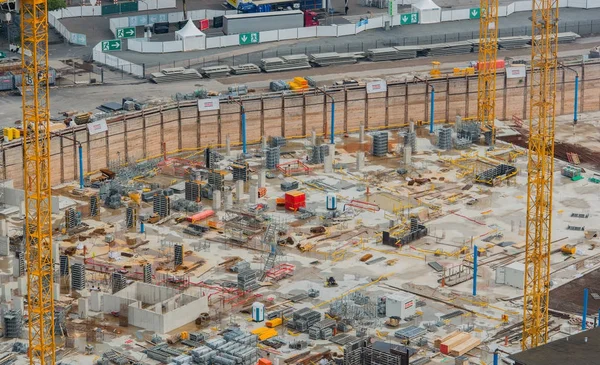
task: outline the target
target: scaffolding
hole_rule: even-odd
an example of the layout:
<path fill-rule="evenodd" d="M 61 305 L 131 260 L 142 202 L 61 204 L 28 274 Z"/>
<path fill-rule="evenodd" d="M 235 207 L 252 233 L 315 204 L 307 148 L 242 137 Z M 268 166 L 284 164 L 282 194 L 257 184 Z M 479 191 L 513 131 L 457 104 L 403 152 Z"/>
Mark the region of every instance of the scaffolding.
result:
<path fill-rule="evenodd" d="M 71 288 L 74 290 L 81 290 L 85 289 L 86 283 L 86 269 L 84 265 L 80 263 L 76 263 L 71 266 Z"/>
<path fill-rule="evenodd" d="M 383 131 L 381 132 L 377 132 L 372 134 L 373 141 L 372 146 L 372 152 L 371 150 L 373 156 L 382 157 L 386 156 L 389 150 L 388 141 L 388 132 Z"/>
<path fill-rule="evenodd" d="M 284 176 L 288 177 L 293 176 L 299 174 L 303 174 L 307 175 L 310 174 L 311 169 L 300 160 L 295 160 L 281 164 L 277 164 L 276 167 L 279 171 L 283 173 Z"/>
<path fill-rule="evenodd" d="M 453 146 L 452 139 L 452 127 L 448 125 L 445 125 L 437 131 L 437 147 L 442 150 L 451 150 Z"/>

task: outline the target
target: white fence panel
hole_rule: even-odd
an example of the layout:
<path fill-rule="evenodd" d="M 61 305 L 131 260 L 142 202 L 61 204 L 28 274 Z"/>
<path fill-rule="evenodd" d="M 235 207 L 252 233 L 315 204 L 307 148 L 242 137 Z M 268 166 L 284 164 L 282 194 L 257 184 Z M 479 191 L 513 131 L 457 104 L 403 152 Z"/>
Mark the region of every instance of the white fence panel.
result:
<path fill-rule="evenodd" d="M 514 3 L 515 8 L 515 12 L 526 11 L 531 11 L 532 9 L 532 5 L 531 1 L 519 1 Z M 582 0 L 584 1 L 586 0 Z"/>
<path fill-rule="evenodd" d="M 458 9 L 452 11 L 452 19 L 453 21 L 460 20 L 465 20 L 470 19 L 470 14 L 469 16 L 470 9 Z"/>
<path fill-rule="evenodd" d="M 89 6 L 85 6 L 81 8 L 81 15 L 85 17 L 90 16 L 95 16 L 100 15 L 102 14 L 98 12 L 97 13 L 95 7 Z M 101 10 L 99 11 L 101 12 Z"/>
<path fill-rule="evenodd" d="M 174 8 L 176 7 L 176 0 L 157 0 L 157 9 Z"/>
<path fill-rule="evenodd" d="M 498 15 L 499 17 L 503 17 L 507 16 L 507 7 L 505 6 L 499 6 L 498 9 Z"/>
<path fill-rule="evenodd" d="M 221 37 L 209 37 L 211 38 L 206 38 L 206 47 L 207 49 L 216 48 L 220 48 L 221 46 Z"/>
<path fill-rule="evenodd" d="M 168 16 L 168 22 L 171 23 L 176 23 L 183 20 L 183 13 L 179 12 L 175 13 L 169 13 Z"/>
<path fill-rule="evenodd" d="M 211 19 L 214 17 L 219 16 L 225 15 L 226 12 L 225 11 L 217 10 L 206 10 L 206 18 Z"/>
<path fill-rule="evenodd" d="M 515 7 L 514 3 L 509 3 L 511 4 L 507 5 L 507 16 L 510 15 L 515 12 Z"/>
<path fill-rule="evenodd" d="M 206 11 L 204 10 L 194 10 L 189 12 L 188 13 L 188 19 L 197 20 L 206 18 Z"/>
<path fill-rule="evenodd" d="M 109 28 L 113 35 L 114 36 L 116 36 L 117 20 L 116 18 L 112 18 L 114 19 L 109 19 Z"/>
<path fill-rule="evenodd" d="M 80 17 L 82 13 L 81 7 L 79 6 L 77 7 L 68 7 L 64 9 L 62 9 L 62 16 L 63 18 Z"/>
<path fill-rule="evenodd" d="M 131 73 L 139 77 L 144 77 L 144 68 L 143 66 L 131 63 Z"/>
<path fill-rule="evenodd" d="M 447 21 L 451 21 L 452 19 L 452 10 L 443 10 L 441 13 L 441 21 L 443 22 Z"/>
<path fill-rule="evenodd" d="M 278 32 L 278 40 L 282 40 L 297 39 L 298 33 L 298 29 L 296 28 L 292 28 L 290 29 L 280 29 Z"/>
<path fill-rule="evenodd" d="M 600 0 L 587 0 L 587 8 L 596 8 L 600 7 Z"/>
<path fill-rule="evenodd" d="M 343 25 L 339 25 L 337 28 L 338 31 L 337 36 L 345 36 L 352 35 L 356 34 L 356 29 L 355 25 L 351 24 L 345 24 Z"/>
<path fill-rule="evenodd" d="M 259 37 L 260 43 L 263 43 L 277 41 L 279 36 L 277 30 L 273 30 L 271 31 L 267 31 L 259 32 Z"/>
<path fill-rule="evenodd" d="M 48 23 L 53 27 L 55 27 L 56 18 L 51 14 L 49 12 L 47 19 L 48 17 Z"/>
<path fill-rule="evenodd" d="M 320 37 L 335 37 L 337 34 L 337 27 L 331 26 L 317 26 L 317 36 Z"/>
<path fill-rule="evenodd" d="M 559 7 L 567 7 L 568 5 L 568 0 L 559 0 L 558 3 Z"/>
<path fill-rule="evenodd" d="M 303 38 L 309 38 L 316 37 L 317 35 L 317 27 L 306 27 L 302 28 L 298 28 L 298 39 Z"/>
<path fill-rule="evenodd" d="M 163 53 L 179 52 L 183 51 L 183 42 L 180 40 L 176 41 L 174 41 L 162 42 L 163 46 Z"/>
<path fill-rule="evenodd" d="M 127 46 L 128 50 L 134 51 L 137 52 L 142 52 L 142 45 L 143 41 L 136 39 L 127 39 Z"/>
<path fill-rule="evenodd" d="M 239 44 L 239 35 L 226 35 L 228 36 L 223 36 L 221 39 L 221 46 L 223 47 L 234 46 L 238 46 Z"/>
<path fill-rule="evenodd" d="M 367 30 L 379 28 L 382 28 L 384 23 L 384 18 L 382 17 L 379 17 L 370 19 L 366 27 Z"/>
<path fill-rule="evenodd" d="M 62 16 L 62 11 L 60 10 L 57 10 L 49 12 L 49 14 L 52 14 L 56 19 L 60 19 Z"/>
<path fill-rule="evenodd" d="M 163 42 L 142 42 L 142 52 L 145 53 L 163 53 Z"/>
<path fill-rule="evenodd" d="M 587 1 L 585 0 L 568 0 L 568 7 L 573 8 L 586 8 L 587 6 Z"/>

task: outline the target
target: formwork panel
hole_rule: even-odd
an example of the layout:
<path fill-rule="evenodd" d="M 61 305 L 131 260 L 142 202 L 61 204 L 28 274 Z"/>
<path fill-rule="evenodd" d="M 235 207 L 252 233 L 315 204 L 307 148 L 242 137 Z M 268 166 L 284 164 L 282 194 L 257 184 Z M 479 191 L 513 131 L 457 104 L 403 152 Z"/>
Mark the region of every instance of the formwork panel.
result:
<path fill-rule="evenodd" d="M 62 169 L 63 167 L 61 159 L 60 146 L 60 138 L 52 138 L 50 144 L 50 181 L 56 184 L 63 182 L 62 178 Z M 13 181 L 23 187 L 23 180 L 22 149 L 17 150 L 22 153 L 19 157 L 19 161 L 21 161 L 19 168 L 21 170 L 19 174 L 20 179 L 13 178 Z"/>
<path fill-rule="evenodd" d="M 347 123 L 349 129 L 358 129 L 365 121 L 365 106 L 366 108 L 365 98 L 366 92 L 363 88 L 358 90 L 348 90 L 347 95 Z"/>
<path fill-rule="evenodd" d="M 90 163 L 89 170 L 92 171 L 96 171 L 100 169 L 106 167 L 106 142 L 105 133 L 99 133 L 101 134 L 89 135 L 89 144 L 87 150 L 88 155 Z"/>
<path fill-rule="evenodd" d="M 300 96 L 296 96 L 294 97 L 289 97 L 285 98 L 285 106 L 284 110 L 285 124 L 285 134 L 286 138 L 302 138 L 303 136 L 302 130 L 304 109 L 303 106 L 303 98 Z"/>
<path fill-rule="evenodd" d="M 522 119 L 523 114 L 524 96 L 523 91 L 524 83 L 524 79 L 507 79 L 507 87 L 506 91 L 507 95 L 507 104 L 506 111 L 508 120 L 514 115 Z"/>
<path fill-rule="evenodd" d="M 124 145 L 125 141 L 124 134 L 124 123 L 121 121 L 113 123 L 110 123 L 108 132 L 109 134 L 109 161 L 114 161 L 115 162 L 120 158 L 123 163 L 125 159 L 124 152 Z"/>
<path fill-rule="evenodd" d="M 467 98 L 467 95 L 465 94 L 467 81 L 466 79 L 455 79 L 450 81 L 449 88 L 449 115 L 451 119 L 457 115 L 465 116 L 465 106 Z"/>
<path fill-rule="evenodd" d="M 409 85 L 408 104 L 408 116 L 409 120 L 419 121 L 425 120 L 425 113 L 426 107 L 428 108 L 427 102 L 426 91 L 426 85 L 422 84 Z"/>
<path fill-rule="evenodd" d="M 225 142 L 225 137 L 229 135 L 231 143 L 241 142 L 241 138 L 240 134 L 241 130 L 241 116 L 240 109 L 239 105 L 235 104 L 221 104 L 221 129 L 222 133 L 221 144 L 223 145 Z"/>
<path fill-rule="evenodd" d="M 144 153 L 143 149 L 144 143 L 143 138 L 143 122 L 142 118 L 135 118 L 127 121 L 127 145 L 128 155 L 131 159 L 136 160 L 144 157 Z"/>
<path fill-rule="evenodd" d="M 318 133 L 323 133 L 323 107 L 324 95 L 307 95 L 306 98 L 306 130 L 308 134 L 314 129 Z"/>
<path fill-rule="evenodd" d="M 405 84 L 398 84 L 396 85 L 388 85 L 388 124 L 391 126 L 397 126 L 402 125 L 408 123 L 405 120 L 405 97 L 406 89 Z"/>
<path fill-rule="evenodd" d="M 246 110 L 246 121 L 247 129 L 246 127 L 247 135 L 247 144 L 256 144 L 260 143 L 261 138 L 262 134 L 261 129 L 261 111 L 250 111 L 250 112 Z"/>
<path fill-rule="evenodd" d="M 181 121 L 182 137 L 181 136 L 182 144 L 182 148 L 197 148 L 198 146 L 197 134 L 198 128 L 198 113 L 197 108 L 195 105 L 191 107 L 180 108 Z"/>
<path fill-rule="evenodd" d="M 469 92 L 467 96 L 469 98 L 468 109 L 466 114 L 467 116 L 476 117 L 477 115 L 477 100 L 478 86 L 478 82 L 477 78 L 473 77 L 468 80 L 468 88 Z"/>
<path fill-rule="evenodd" d="M 369 128 L 373 128 L 385 126 L 386 118 L 386 93 L 378 93 L 376 94 L 366 94 L 366 97 L 368 97 L 368 122 Z"/>
<path fill-rule="evenodd" d="M 161 148 L 161 153 L 164 147 L 168 153 L 178 150 L 179 127 L 178 120 L 178 113 L 176 109 L 174 110 L 170 110 L 163 112 L 163 132 L 164 136 L 163 141 L 165 146 Z"/>
<path fill-rule="evenodd" d="M 265 136 L 281 136 L 282 134 L 281 126 L 282 116 L 282 102 L 280 98 L 274 99 L 264 99 L 264 116 Z"/>
<path fill-rule="evenodd" d="M 200 144 L 202 148 L 218 144 L 218 120 L 219 116 L 217 111 L 210 111 L 201 113 L 200 124 Z"/>

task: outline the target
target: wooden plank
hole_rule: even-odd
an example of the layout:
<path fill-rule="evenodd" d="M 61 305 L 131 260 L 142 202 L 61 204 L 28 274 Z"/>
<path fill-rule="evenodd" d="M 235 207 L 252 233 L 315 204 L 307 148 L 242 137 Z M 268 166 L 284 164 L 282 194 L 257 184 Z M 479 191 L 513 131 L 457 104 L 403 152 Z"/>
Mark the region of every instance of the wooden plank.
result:
<path fill-rule="evenodd" d="M 460 332 L 456 330 L 455 330 L 444 337 L 435 339 L 434 342 L 434 347 L 439 349 L 439 348 L 441 344 L 448 341 L 454 337 L 460 334 Z"/>
<path fill-rule="evenodd" d="M 450 350 L 449 354 L 454 357 L 464 355 L 464 354 L 478 346 L 481 342 L 481 340 L 477 338 L 471 337 L 471 338 L 457 346 L 454 349 Z"/>
<path fill-rule="evenodd" d="M 462 332 L 458 335 L 453 337 L 449 341 L 441 343 L 440 347 L 440 351 L 444 354 L 449 354 L 450 350 L 451 350 L 457 345 L 469 339 L 471 336 L 467 333 Z"/>

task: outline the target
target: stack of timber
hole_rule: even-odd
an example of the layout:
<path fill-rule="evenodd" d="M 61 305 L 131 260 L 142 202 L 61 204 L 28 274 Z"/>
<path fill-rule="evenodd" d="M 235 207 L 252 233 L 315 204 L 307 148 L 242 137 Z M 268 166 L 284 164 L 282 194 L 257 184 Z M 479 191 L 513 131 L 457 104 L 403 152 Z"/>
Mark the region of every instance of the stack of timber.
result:
<path fill-rule="evenodd" d="M 271 58 L 261 59 L 261 63 L 260 68 L 266 72 L 286 71 L 288 70 L 303 69 L 311 67 L 308 61 L 308 56 L 304 55 L 292 55 L 288 56 L 276 57 Z"/>
<path fill-rule="evenodd" d="M 205 77 L 212 78 L 216 78 L 226 76 L 228 76 L 231 70 L 229 66 L 225 65 L 221 65 L 217 66 L 210 66 L 201 68 L 200 71 Z"/>
<path fill-rule="evenodd" d="M 455 357 L 460 356 L 465 354 L 476 347 L 481 344 L 481 340 L 477 338 L 473 337 L 468 333 L 464 332 L 454 331 L 449 334 L 446 337 L 434 340 L 434 346 L 439 348 L 443 354 L 450 355 Z"/>
<path fill-rule="evenodd" d="M 236 66 L 232 66 L 231 69 L 232 73 L 238 75 L 257 73 L 261 73 L 261 70 L 257 65 L 250 63 L 246 64 L 244 64 Z"/>
<path fill-rule="evenodd" d="M 182 67 L 178 67 L 176 68 L 171 68 L 165 69 L 160 72 L 152 73 L 150 80 L 155 83 L 163 83 L 183 81 L 202 79 L 202 77 L 197 70 L 193 69 L 186 69 Z"/>
<path fill-rule="evenodd" d="M 356 63 L 357 61 L 354 53 L 345 53 L 329 52 L 327 53 L 321 53 L 311 54 L 310 58 L 310 62 L 315 65 L 321 67 L 333 65 L 348 64 Z"/>

